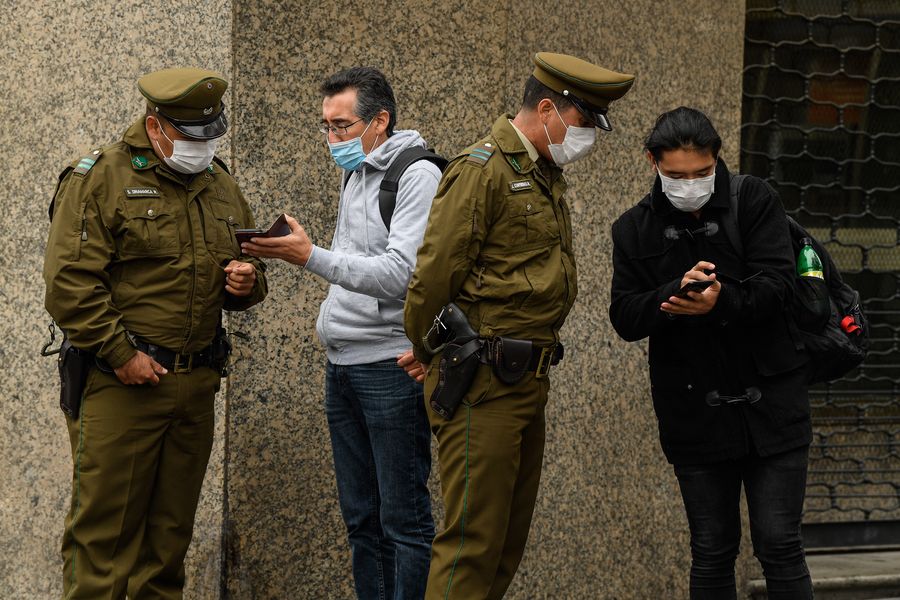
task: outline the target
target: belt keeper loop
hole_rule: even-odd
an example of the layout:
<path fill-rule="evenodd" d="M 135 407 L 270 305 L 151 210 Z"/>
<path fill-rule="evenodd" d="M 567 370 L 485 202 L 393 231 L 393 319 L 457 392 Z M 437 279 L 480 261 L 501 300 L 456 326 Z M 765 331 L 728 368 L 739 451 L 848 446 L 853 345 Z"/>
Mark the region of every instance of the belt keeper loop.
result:
<path fill-rule="evenodd" d="M 546 378 L 549 372 L 556 349 L 555 343 L 554 345 L 547 347 L 541 349 L 541 353 L 535 373 L 535 379 L 542 379 Z"/>

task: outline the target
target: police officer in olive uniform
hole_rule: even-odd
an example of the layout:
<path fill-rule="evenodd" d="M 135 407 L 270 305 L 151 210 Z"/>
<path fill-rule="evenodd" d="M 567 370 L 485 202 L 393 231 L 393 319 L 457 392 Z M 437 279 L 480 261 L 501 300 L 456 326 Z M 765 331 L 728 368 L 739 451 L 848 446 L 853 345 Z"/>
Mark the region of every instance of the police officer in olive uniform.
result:
<path fill-rule="evenodd" d="M 67 419 L 73 459 L 72 497 L 63 539 L 64 599 L 125 598 L 126 591 L 130 600 L 183 598 L 184 560 L 191 538 L 194 516 L 213 440 L 214 396 L 220 385 L 220 357 L 212 343 L 220 341 L 221 310 L 245 310 L 263 300 L 267 291 L 263 263 L 242 255 L 233 230 L 254 225 L 253 217 L 234 179 L 214 153 L 217 139 L 226 132 L 227 123 L 221 98 L 228 84 L 216 72 L 179 67 L 142 76 L 137 85 L 147 103 L 147 113 L 130 126 L 121 141 L 92 151 L 63 170 L 51 210 L 52 220 L 45 260 L 46 307 L 74 347 L 95 354 L 97 366 L 89 371 L 78 416 Z"/>
<path fill-rule="evenodd" d="M 564 197 L 567 186 L 560 167 L 589 153 L 598 128 L 609 131 L 608 104 L 626 94 L 635 77 L 613 72 L 571 56 L 541 52 L 534 57 L 534 75 L 526 82 L 523 106 L 516 115 L 503 115 L 495 122 L 490 134 L 455 158 L 440 182 L 407 296 L 404 323 L 417 359 L 426 365 L 425 394 L 427 401 L 438 384 L 439 355 L 431 356 L 422 341 L 442 306 L 452 301 L 462 309 L 473 329 L 490 345 L 500 336 L 533 342 L 526 373 L 514 384 L 503 383 L 490 364 L 479 364 L 472 385 L 451 419 L 445 419 L 429 408 L 429 419 L 438 442 L 442 492 L 446 510 L 445 528 L 434 540 L 426 598 L 472 600 L 501 598 L 511 582 L 525 547 L 539 484 L 545 436 L 544 409 L 549 388 L 548 370 L 562 357 L 558 332 L 573 304 L 577 290 L 570 215 Z"/>

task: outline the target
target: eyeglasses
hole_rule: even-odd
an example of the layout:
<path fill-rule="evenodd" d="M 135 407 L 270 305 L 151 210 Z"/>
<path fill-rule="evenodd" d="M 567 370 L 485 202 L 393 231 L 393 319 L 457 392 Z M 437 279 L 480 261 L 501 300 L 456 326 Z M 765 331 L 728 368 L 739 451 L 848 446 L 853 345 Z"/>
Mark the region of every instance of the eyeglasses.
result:
<path fill-rule="evenodd" d="M 319 132 L 326 135 L 330 132 L 337 136 L 344 136 L 348 134 L 349 128 L 363 120 L 363 118 L 360 118 L 355 121 L 345 126 L 334 126 L 323 123 L 318 128 Z"/>

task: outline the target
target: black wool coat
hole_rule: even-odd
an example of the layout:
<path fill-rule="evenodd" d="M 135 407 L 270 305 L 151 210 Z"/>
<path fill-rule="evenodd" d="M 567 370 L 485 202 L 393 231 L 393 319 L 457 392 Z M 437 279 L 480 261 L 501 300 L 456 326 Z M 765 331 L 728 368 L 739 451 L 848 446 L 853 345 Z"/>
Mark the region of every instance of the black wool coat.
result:
<path fill-rule="evenodd" d="M 764 457 L 811 443 L 811 428 L 805 369 L 807 357 L 793 332 L 786 310 L 792 296 L 795 262 L 786 217 L 776 192 L 758 177 L 746 177 L 739 192 L 738 217 L 744 258 L 731 246 L 721 222 L 730 209 L 730 172 L 719 158 L 713 196 L 701 210 L 699 217 L 675 209 L 662 191 L 658 176 L 650 193 L 613 223 L 613 275 L 609 316 L 616 331 L 626 341 L 637 341 L 649 336 L 649 358 L 651 393 L 659 427 L 660 442 L 668 460 L 674 464 L 697 464 L 739 458 L 753 451 Z M 722 286 L 716 305 L 710 313 L 700 316 L 672 316 L 660 310 L 660 305 L 679 289 L 683 275 L 701 260 L 712 262 Z M 726 396 L 740 396 L 755 386 L 762 394 L 756 403 L 743 402 L 710 406 L 706 399 L 712 390 Z"/>

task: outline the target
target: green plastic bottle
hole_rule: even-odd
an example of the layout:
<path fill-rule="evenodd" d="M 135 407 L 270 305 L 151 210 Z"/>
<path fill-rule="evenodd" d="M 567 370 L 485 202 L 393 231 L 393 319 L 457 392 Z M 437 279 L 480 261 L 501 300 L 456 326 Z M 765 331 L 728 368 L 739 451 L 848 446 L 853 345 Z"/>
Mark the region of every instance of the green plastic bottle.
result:
<path fill-rule="evenodd" d="M 814 277 L 824 280 L 823 266 L 820 258 L 813 247 L 811 239 L 804 237 L 801 241 L 802 247 L 799 254 L 797 262 L 797 272 L 802 277 Z"/>

